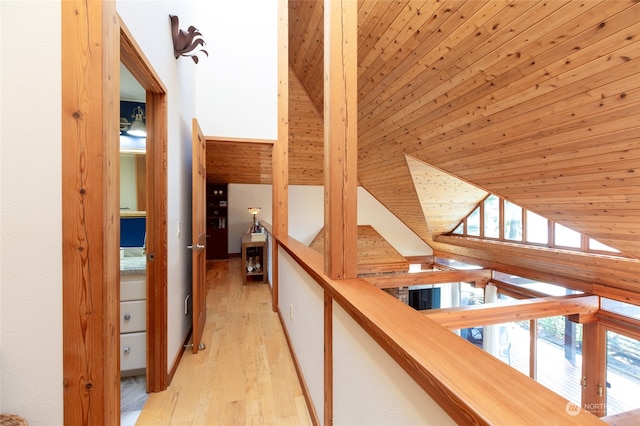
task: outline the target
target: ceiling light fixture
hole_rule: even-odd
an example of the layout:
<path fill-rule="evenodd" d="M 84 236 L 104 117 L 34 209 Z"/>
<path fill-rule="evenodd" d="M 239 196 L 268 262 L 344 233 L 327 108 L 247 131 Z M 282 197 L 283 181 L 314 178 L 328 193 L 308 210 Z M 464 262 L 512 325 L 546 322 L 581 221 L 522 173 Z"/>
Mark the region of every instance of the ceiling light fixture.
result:
<path fill-rule="evenodd" d="M 144 121 L 143 122 L 144 116 L 144 111 L 140 106 L 136 106 L 133 111 L 132 117 L 134 117 L 134 120 L 130 128 L 127 132 L 129 135 L 141 137 L 146 137 L 147 133 L 146 132 L 146 127 Z"/>

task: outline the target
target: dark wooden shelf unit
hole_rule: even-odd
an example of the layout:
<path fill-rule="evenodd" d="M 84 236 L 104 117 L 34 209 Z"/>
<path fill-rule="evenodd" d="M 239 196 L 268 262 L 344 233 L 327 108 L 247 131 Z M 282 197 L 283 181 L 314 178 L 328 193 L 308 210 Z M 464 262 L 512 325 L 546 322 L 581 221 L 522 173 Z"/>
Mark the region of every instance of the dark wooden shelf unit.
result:
<path fill-rule="evenodd" d="M 206 246 L 206 260 L 224 259 L 228 258 L 228 219 L 227 215 L 228 207 L 227 203 L 228 199 L 227 185 L 223 184 L 207 183 L 206 192 L 206 231 L 207 235 Z"/>

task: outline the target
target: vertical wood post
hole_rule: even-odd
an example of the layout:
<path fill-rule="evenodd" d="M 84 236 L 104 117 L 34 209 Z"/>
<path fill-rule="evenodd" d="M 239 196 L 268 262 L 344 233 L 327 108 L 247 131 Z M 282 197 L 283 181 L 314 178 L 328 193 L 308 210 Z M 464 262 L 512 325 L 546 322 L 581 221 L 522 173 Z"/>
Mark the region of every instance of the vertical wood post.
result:
<path fill-rule="evenodd" d="M 325 0 L 324 7 L 324 184 L 325 266 L 325 274 L 333 279 L 355 278 L 357 274 L 357 2 L 352 0 Z"/>
<path fill-rule="evenodd" d="M 606 361 L 605 356 L 606 336 L 604 328 L 600 326 L 598 322 L 592 322 L 583 324 L 582 369 L 583 378 L 582 387 L 582 408 L 600 417 L 605 416 L 606 392 Z"/>
<path fill-rule="evenodd" d="M 273 236 L 277 238 L 284 238 L 288 236 L 288 147 L 289 123 L 288 99 L 289 91 L 288 38 L 289 34 L 288 19 L 288 0 L 278 1 L 278 134 L 278 138 L 273 146 L 272 179 L 272 215 L 273 224 L 272 228 Z M 278 246 L 276 241 L 272 245 L 272 308 L 274 312 L 278 310 Z"/>
<path fill-rule="evenodd" d="M 63 309 L 63 375 L 64 425 L 118 424 L 120 420 L 119 348 L 119 190 L 119 144 L 116 124 L 119 120 L 119 24 L 114 1 L 94 2 L 71 0 L 61 2 L 62 36 L 62 213 Z"/>
<path fill-rule="evenodd" d="M 537 330 L 538 323 L 537 319 L 531 319 L 530 322 L 530 345 L 529 368 L 529 375 L 532 379 L 537 380 L 537 339 L 538 335 Z"/>

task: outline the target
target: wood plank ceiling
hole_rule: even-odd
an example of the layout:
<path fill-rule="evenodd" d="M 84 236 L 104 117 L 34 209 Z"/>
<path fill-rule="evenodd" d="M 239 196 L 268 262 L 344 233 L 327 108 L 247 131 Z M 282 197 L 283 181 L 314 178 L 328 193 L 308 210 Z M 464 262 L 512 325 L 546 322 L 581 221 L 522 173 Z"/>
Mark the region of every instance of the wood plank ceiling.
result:
<path fill-rule="evenodd" d="M 520 247 L 493 245 L 443 236 L 487 193 L 493 193 L 640 259 L 640 64 L 640 3 L 630 0 L 585 1 L 473 0 L 411 1 L 359 0 L 358 23 L 358 178 L 361 185 L 439 253 L 478 259 L 486 267 L 531 268 L 547 281 L 556 274 L 587 282 L 640 291 L 640 263 L 558 253 L 532 252 Z M 289 180 L 292 185 L 323 185 L 323 2 L 319 0 L 289 0 Z M 248 145 L 231 141 L 208 141 L 208 181 L 235 183 L 271 183 L 271 149 L 268 144 Z"/>
<path fill-rule="evenodd" d="M 640 257 L 640 21 L 640 3 L 633 1 L 479 1 L 387 1 L 358 1 L 358 112 L 358 177 L 363 186 L 437 251 L 475 257 L 490 263 L 497 260 L 520 263 L 523 255 L 515 251 L 504 256 L 504 247 L 493 250 L 438 235 L 447 230 L 440 225 L 430 230 L 422 206 L 438 204 L 432 186 L 420 184 L 430 180 L 429 167 L 440 178 L 446 173 L 481 189 L 475 198 L 489 191 L 633 256 Z M 323 38 L 323 1 L 289 0 L 290 129 L 291 183 L 322 184 Z M 606 276 L 617 268 L 605 260 L 601 269 L 582 270 L 571 260 L 559 268 L 556 260 L 528 255 L 530 266 L 538 270 L 559 271 L 581 280 L 635 290 L 640 289 L 638 262 L 622 266 L 628 272 L 619 280 Z M 469 210 L 452 212 L 459 221 Z"/>

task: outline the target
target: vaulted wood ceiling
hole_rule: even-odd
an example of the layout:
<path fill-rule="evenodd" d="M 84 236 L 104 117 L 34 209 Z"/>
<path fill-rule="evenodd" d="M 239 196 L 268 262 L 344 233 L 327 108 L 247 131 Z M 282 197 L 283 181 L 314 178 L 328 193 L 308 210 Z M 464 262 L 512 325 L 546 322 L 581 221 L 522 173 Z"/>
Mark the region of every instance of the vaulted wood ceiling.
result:
<path fill-rule="evenodd" d="M 470 211 L 470 206 L 489 191 L 638 258 L 640 254 L 640 24 L 640 3 L 633 1 L 479 1 L 390 1 L 358 0 L 358 176 L 360 184 L 438 252 L 478 258 L 488 265 L 495 263 L 524 266 L 589 282 L 636 290 L 640 289 L 639 262 L 621 263 L 605 259 L 576 261 L 575 256 L 549 255 L 474 243 L 440 235 Z M 289 34 L 290 184 L 322 184 L 323 108 L 323 0 L 289 0 Z M 453 183 L 456 179 L 478 189 L 473 196 Z M 447 198 L 441 198 L 447 180 L 451 186 Z"/>

